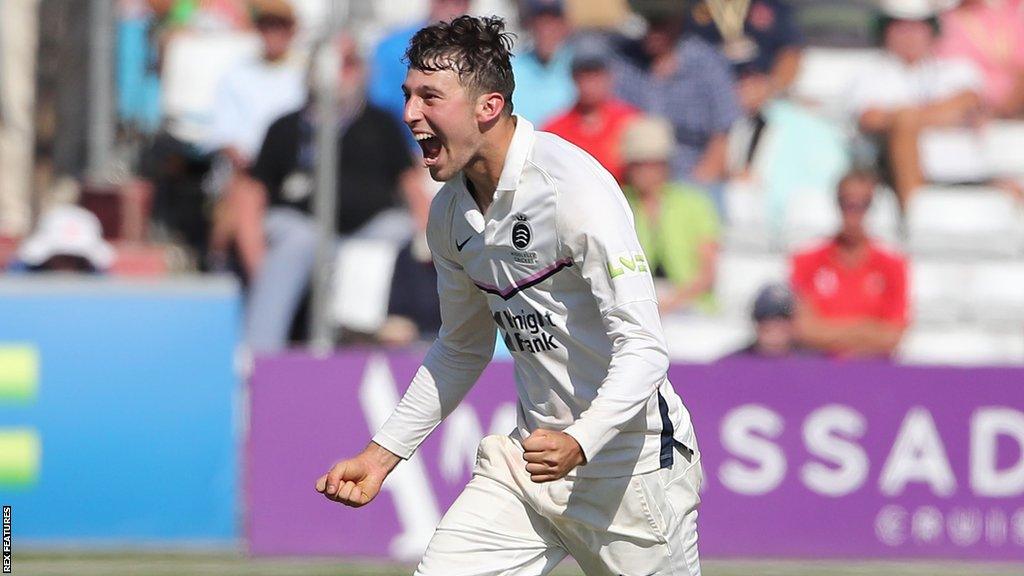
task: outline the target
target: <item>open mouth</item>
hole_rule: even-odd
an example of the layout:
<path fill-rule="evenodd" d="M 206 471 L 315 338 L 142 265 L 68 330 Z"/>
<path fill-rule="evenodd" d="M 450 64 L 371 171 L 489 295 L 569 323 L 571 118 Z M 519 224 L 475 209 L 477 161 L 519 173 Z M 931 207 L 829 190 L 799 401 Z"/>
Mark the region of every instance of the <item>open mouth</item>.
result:
<path fill-rule="evenodd" d="M 435 163 L 441 152 L 442 146 L 440 139 L 435 135 L 427 133 L 415 133 L 415 139 L 421 148 L 425 164 L 429 166 Z"/>

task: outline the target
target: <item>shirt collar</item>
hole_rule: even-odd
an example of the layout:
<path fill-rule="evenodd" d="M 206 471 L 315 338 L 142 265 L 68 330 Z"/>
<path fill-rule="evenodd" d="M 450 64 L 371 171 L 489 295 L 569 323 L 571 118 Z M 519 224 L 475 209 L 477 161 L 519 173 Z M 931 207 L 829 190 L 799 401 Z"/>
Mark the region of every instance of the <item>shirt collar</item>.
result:
<path fill-rule="evenodd" d="M 525 165 L 533 146 L 535 130 L 533 124 L 521 116 L 515 115 L 516 127 L 506 155 L 502 171 L 496 187 L 496 191 L 510 191 L 516 189 Z"/>
<path fill-rule="evenodd" d="M 866 241 L 867 248 L 864 258 L 851 267 L 840 259 L 840 247 L 838 235 L 832 237 L 828 245 L 827 254 L 827 258 L 833 265 L 850 269 L 860 269 L 869 265 L 874 259 L 878 249 L 876 242 L 870 236 Z"/>

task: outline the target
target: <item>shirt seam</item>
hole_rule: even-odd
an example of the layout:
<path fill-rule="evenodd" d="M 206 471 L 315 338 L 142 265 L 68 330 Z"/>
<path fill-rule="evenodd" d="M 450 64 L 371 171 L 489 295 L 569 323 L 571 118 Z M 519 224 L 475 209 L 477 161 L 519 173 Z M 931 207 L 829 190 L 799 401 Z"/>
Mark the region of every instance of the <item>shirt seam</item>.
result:
<path fill-rule="evenodd" d="M 563 254 L 564 246 L 561 237 L 560 209 L 560 202 L 557 185 L 555 184 L 555 180 L 545 169 L 540 166 L 532 159 L 528 157 L 524 164 L 535 168 L 544 178 L 552 190 L 555 218 L 555 234 L 556 254 Z M 536 151 L 536 138 L 535 136 L 533 150 Z M 575 264 L 576 260 L 571 253 L 569 255 Z"/>
<path fill-rule="evenodd" d="M 601 312 L 601 316 L 605 317 L 614 312 L 624 307 L 629 305 L 638 303 L 649 302 L 657 304 L 656 299 L 650 298 L 642 298 L 640 299 L 632 300 L 618 304 L 615 306 L 606 310 L 606 311 Z"/>

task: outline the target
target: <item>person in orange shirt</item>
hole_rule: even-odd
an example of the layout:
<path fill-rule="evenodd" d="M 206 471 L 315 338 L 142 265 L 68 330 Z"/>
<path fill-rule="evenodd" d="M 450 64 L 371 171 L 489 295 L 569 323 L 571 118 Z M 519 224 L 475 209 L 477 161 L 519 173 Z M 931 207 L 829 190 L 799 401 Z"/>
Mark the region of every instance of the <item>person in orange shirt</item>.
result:
<path fill-rule="evenodd" d="M 791 283 L 797 298 L 796 325 L 799 337 L 809 347 L 842 357 L 890 356 L 897 347 L 908 324 L 908 299 L 907 264 L 904 257 L 883 248 L 870 238 L 865 229 L 865 217 L 873 197 L 876 181 L 874 175 L 854 170 L 842 178 L 837 189 L 837 197 L 842 217 L 842 225 L 837 234 L 819 246 L 796 254 L 792 259 Z"/>
<path fill-rule="evenodd" d="M 556 134 L 588 152 L 619 181 L 623 182 L 625 165 L 620 156 L 620 145 L 623 132 L 632 119 L 638 116 L 639 110 L 613 97 L 614 79 L 608 67 L 610 59 L 609 49 L 599 38 L 582 38 L 577 44 L 572 62 L 572 76 L 578 95 L 576 103 L 570 108 L 547 123 L 542 130 Z"/>

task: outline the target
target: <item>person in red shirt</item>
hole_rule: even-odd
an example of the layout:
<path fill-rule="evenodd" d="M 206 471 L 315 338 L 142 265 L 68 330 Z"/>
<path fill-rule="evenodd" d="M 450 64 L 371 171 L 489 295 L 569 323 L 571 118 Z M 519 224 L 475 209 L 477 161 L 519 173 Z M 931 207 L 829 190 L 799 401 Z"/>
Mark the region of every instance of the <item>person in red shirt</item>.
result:
<path fill-rule="evenodd" d="M 807 346 L 842 357 L 869 356 L 890 356 L 898 344 L 908 323 L 908 301 L 907 264 L 904 257 L 882 248 L 866 234 L 865 217 L 871 203 L 876 183 L 874 175 L 855 170 L 843 177 L 838 186 L 838 201 L 842 217 L 842 225 L 836 236 L 819 246 L 793 256 L 791 283 L 797 298 L 796 326 L 799 336 Z"/>
<path fill-rule="evenodd" d="M 624 164 L 619 155 L 621 135 L 631 119 L 638 115 L 638 110 L 614 97 L 614 79 L 608 67 L 610 55 L 606 46 L 597 38 L 583 38 L 577 44 L 572 62 L 573 80 L 577 90 L 577 100 L 573 107 L 551 120 L 542 130 L 556 134 L 588 152 L 621 183 L 624 176 Z"/>

